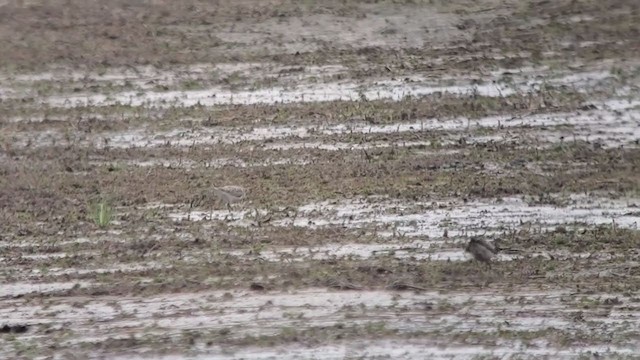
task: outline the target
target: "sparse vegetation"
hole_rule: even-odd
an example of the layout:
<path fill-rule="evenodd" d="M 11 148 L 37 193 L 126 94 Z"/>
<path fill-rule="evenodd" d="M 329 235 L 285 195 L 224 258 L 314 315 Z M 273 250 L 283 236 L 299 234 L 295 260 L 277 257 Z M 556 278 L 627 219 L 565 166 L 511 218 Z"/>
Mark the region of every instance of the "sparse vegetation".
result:
<path fill-rule="evenodd" d="M 101 228 L 105 228 L 110 225 L 113 217 L 113 209 L 106 200 L 100 200 L 93 205 L 91 210 L 92 214 L 92 219 L 97 226 Z"/>

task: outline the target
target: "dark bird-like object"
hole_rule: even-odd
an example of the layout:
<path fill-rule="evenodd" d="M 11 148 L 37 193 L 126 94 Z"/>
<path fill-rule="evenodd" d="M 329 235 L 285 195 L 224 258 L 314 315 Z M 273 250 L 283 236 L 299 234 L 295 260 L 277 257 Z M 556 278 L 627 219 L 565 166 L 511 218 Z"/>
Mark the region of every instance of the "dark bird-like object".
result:
<path fill-rule="evenodd" d="M 495 245 L 491 244 L 484 240 L 480 238 L 476 237 L 472 237 L 466 247 L 465 251 L 471 254 L 474 258 L 476 260 L 487 263 L 491 261 L 493 257 L 497 254 L 499 250 Z"/>

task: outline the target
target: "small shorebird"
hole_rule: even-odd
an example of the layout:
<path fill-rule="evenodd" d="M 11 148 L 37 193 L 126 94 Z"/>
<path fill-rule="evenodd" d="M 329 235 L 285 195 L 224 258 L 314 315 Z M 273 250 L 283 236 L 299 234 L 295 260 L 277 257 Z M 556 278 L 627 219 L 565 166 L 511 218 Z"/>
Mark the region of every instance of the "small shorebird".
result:
<path fill-rule="evenodd" d="M 491 244 L 484 240 L 478 237 L 472 237 L 469 242 L 465 248 L 465 251 L 469 253 L 473 256 L 475 260 L 486 263 L 490 262 L 493 257 L 497 254 L 500 249 L 493 244 Z"/>
<path fill-rule="evenodd" d="M 233 186 L 214 187 L 213 191 L 219 200 L 223 202 L 229 211 L 231 210 L 231 204 L 243 201 L 246 197 L 248 191 L 244 188 L 239 186 L 235 186 L 231 185 Z"/>
<path fill-rule="evenodd" d="M 212 191 L 207 191 L 193 197 L 190 202 L 190 210 L 198 206 L 209 205 L 210 209 L 209 214 L 209 219 L 212 219 L 214 206 L 210 203 L 215 200 L 224 203 L 230 215 L 231 212 L 231 204 L 243 201 L 245 199 L 248 192 L 245 188 L 238 186 L 224 186 L 222 187 L 213 187 Z"/>

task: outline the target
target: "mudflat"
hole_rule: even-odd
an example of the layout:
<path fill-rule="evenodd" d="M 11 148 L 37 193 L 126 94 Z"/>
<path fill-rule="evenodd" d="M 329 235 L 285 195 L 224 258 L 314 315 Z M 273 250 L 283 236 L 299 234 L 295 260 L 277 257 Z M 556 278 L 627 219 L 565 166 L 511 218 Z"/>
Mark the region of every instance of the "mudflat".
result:
<path fill-rule="evenodd" d="M 220 359 L 312 359 L 589 358 L 632 358 L 637 353 L 640 328 L 640 88 L 640 5 L 636 0 L 524 1 L 390 1 L 162 1 L 0 1 L 0 358 Z M 473 235 L 490 242 L 500 237 L 502 249 L 488 264 L 475 261 L 463 250 Z M 211 194 L 215 188 L 235 186 L 246 191 L 232 205 Z"/>

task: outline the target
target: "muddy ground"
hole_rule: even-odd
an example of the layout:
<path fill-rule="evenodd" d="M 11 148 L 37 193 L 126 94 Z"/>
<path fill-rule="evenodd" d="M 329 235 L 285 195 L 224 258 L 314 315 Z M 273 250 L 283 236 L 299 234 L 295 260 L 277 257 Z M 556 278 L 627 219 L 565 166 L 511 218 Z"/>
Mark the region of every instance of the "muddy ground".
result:
<path fill-rule="evenodd" d="M 508 0 L 400 1 L 154 1 L 4 0 L 0 6 L 0 357 L 10 359 L 333 359 L 636 358 L 640 352 L 640 88 L 640 4 L 635 0 L 513 1 Z M 463 250 L 472 235 L 498 242 L 503 249 L 490 265 L 474 261 Z M 212 188 L 231 185 L 247 188 L 246 198 L 227 207 Z"/>

